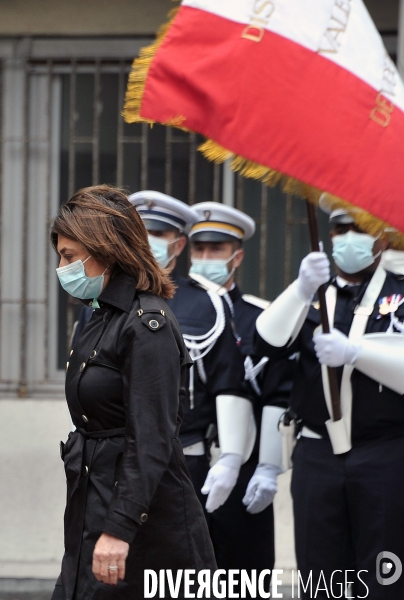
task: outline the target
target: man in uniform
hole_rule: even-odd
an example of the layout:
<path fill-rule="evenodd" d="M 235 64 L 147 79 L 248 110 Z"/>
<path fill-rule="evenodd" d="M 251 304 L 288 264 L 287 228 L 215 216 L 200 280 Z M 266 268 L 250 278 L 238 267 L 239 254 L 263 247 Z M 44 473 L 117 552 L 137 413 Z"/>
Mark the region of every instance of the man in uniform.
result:
<path fill-rule="evenodd" d="M 356 597 L 397 600 L 404 598 L 404 577 L 400 577 L 404 551 L 404 376 L 404 338 L 399 329 L 404 317 L 404 283 L 401 277 L 385 271 L 380 265 L 380 256 L 387 243 L 384 237 L 375 238 L 358 229 L 349 213 L 329 205 L 333 254 L 337 275 L 331 279 L 328 257 L 322 252 L 312 252 L 302 261 L 297 279 L 257 319 L 259 346 L 273 358 L 299 352 L 299 360 L 291 398 L 291 407 L 301 421 L 301 431 L 293 457 L 292 493 L 294 506 L 296 552 L 301 578 L 307 585 L 304 598 L 342 597 L 347 582 L 355 582 Z M 339 422 L 330 420 L 329 384 L 326 366 L 337 368 L 343 418 Z M 319 332 L 319 304 L 313 299 L 320 284 L 328 284 L 326 295 L 331 328 L 330 335 Z"/>
<path fill-rule="evenodd" d="M 219 568 L 257 570 L 272 569 L 274 564 L 274 525 L 272 502 L 277 489 L 277 476 L 281 471 L 281 440 L 278 430 L 278 423 L 287 405 L 291 386 L 293 362 L 286 360 L 273 364 L 265 357 L 254 355 L 255 321 L 269 302 L 250 295 L 243 295 L 235 281 L 235 275 L 244 258 L 243 241 L 250 239 L 255 231 L 255 223 L 249 216 L 234 208 L 214 202 L 204 202 L 191 207 L 198 220 L 191 228 L 189 235 L 191 262 L 190 276 L 198 279 L 209 289 L 218 289 L 229 304 L 234 321 L 245 366 L 246 376 L 254 405 L 256 421 L 261 431 L 249 460 L 241 466 L 237 481 L 227 501 L 211 513 L 209 520 L 210 530 Z M 210 488 L 210 476 L 202 490 L 207 493 Z"/>
<path fill-rule="evenodd" d="M 196 490 L 202 503 L 207 499 L 200 492 L 209 470 L 209 452 L 211 439 L 215 438 L 217 419 L 224 450 L 216 466 L 216 473 L 207 502 L 208 509 L 214 509 L 226 500 L 236 480 L 243 458 L 250 453 L 254 440 L 255 425 L 252 406 L 244 385 L 244 366 L 232 325 L 229 307 L 215 291 L 207 290 L 197 282 L 179 277 L 176 268 L 177 258 L 186 246 L 189 229 L 196 220 L 196 216 L 186 204 L 174 198 L 155 191 L 142 191 L 131 195 L 129 199 L 136 207 L 149 233 L 149 241 L 154 254 L 160 265 L 171 269 L 171 277 L 177 287 L 175 295 L 168 303 L 179 323 L 188 349 L 195 363 L 190 373 L 189 396 L 186 402 L 180 435 L 189 470 Z"/>

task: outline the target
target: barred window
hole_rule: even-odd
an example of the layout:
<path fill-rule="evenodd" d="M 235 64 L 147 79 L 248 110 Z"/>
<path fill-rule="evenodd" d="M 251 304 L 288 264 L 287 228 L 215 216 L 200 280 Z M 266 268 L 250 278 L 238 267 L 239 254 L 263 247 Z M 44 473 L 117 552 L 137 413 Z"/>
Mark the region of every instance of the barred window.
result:
<path fill-rule="evenodd" d="M 190 204 L 210 200 L 231 204 L 251 215 L 257 224 L 257 233 L 246 244 L 246 257 L 238 276 L 241 287 L 246 292 L 272 299 L 295 277 L 301 257 L 309 250 L 304 202 L 285 196 L 278 188 L 270 189 L 256 181 L 247 180 L 233 173 L 226 166 L 210 164 L 197 149 L 202 140 L 200 136 L 157 125 L 125 124 L 121 116 L 127 79 L 132 59 L 148 40 L 48 40 L 34 39 L 0 44 L 0 136 L 2 147 L 0 166 L 1 261 L 0 266 L 0 392 L 29 395 L 37 391 L 53 393 L 61 388 L 72 329 L 82 307 L 81 303 L 67 295 L 60 287 L 55 272 L 58 260 L 49 243 L 50 224 L 60 205 L 81 187 L 103 183 L 125 187 L 131 193 L 145 188 L 162 191 Z M 185 275 L 189 266 L 185 252 L 179 263 L 179 271 Z M 326 219 L 321 217 L 322 238 L 328 238 Z"/>

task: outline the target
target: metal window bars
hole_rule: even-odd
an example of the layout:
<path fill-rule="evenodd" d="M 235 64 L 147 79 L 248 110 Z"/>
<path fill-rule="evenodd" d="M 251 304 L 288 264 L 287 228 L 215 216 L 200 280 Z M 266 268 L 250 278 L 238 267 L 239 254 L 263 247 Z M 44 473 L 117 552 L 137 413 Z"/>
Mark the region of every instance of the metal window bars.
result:
<path fill-rule="evenodd" d="M 110 183 L 134 192 L 140 189 L 155 189 L 172 195 L 190 204 L 207 200 L 222 201 L 222 166 L 210 164 L 197 150 L 201 137 L 157 125 L 152 128 L 143 124 L 124 124 L 121 113 L 130 61 L 122 59 L 66 59 L 3 61 L 0 70 L 0 137 L 2 149 L 0 163 L 0 218 L 2 237 L 0 272 L 0 393 L 16 392 L 23 397 L 42 385 L 61 382 L 72 328 L 82 305 L 60 290 L 53 270 L 57 265 L 56 257 L 49 247 L 48 235 L 50 224 L 59 204 L 67 200 L 78 188 L 99 183 Z M 282 192 L 236 176 L 234 205 L 252 216 L 257 222 L 257 233 L 248 244 L 246 258 L 238 278 L 245 291 L 270 298 L 280 292 L 296 271 L 294 256 L 306 242 L 303 233 L 295 243 L 296 231 L 305 218 L 294 215 L 291 198 L 285 204 Z M 185 272 L 187 265 L 184 258 L 180 265 Z"/>

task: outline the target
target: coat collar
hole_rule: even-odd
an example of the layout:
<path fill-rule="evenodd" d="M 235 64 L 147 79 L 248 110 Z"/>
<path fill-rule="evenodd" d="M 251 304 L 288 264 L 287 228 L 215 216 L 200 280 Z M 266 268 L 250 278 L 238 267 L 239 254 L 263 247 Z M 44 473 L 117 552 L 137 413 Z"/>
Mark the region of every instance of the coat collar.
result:
<path fill-rule="evenodd" d="M 113 306 L 128 313 L 130 312 L 136 293 L 136 282 L 135 278 L 122 270 L 123 269 L 118 268 L 113 278 L 109 282 L 105 289 L 103 290 L 98 299 L 100 306 L 105 303 Z"/>

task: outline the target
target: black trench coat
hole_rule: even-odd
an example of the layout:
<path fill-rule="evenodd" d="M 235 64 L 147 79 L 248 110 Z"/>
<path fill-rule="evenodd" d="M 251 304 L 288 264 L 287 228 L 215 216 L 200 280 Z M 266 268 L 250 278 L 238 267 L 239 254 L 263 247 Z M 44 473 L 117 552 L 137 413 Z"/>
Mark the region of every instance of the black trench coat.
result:
<path fill-rule="evenodd" d="M 216 569 L 215 560 L 203 512 L 191 483 L 178 437 L 187 370 L 191 362 L 175 318 L 165 302 L 156 296 L 137 292 L 135 279 L 120 270 L 98 298 L 100 308 L 95 310 L 74 348 L 67 367 L 66 396 L 73 422 L 77 429 L 61 447 L 67 478 L 67 504 L 65 514 L 65 552 L 60 576 L 56 584 L 52 600 L 76 600 L 143 599 L 144 569 L 196 569 Z M 95 543 L 103 531 L 130 543 L 125 580 L 116 586 L 109 586 L 97 581 L 92 572 L 92 555 Z"/>

